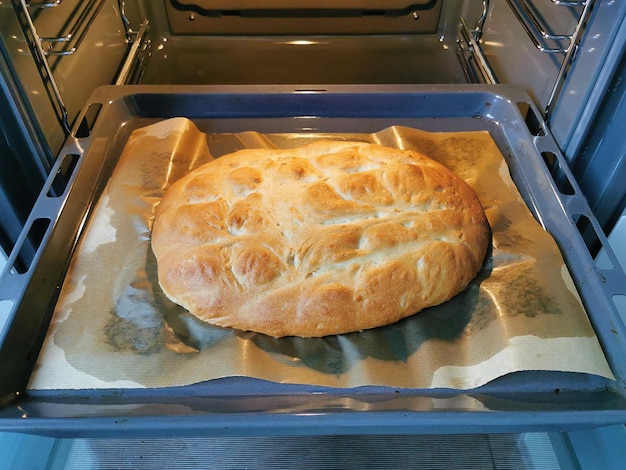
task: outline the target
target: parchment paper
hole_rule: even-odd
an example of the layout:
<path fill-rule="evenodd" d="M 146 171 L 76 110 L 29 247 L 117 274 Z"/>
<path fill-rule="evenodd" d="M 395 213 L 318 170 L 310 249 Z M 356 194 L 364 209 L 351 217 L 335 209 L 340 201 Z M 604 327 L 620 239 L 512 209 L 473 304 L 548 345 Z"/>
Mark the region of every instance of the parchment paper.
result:
<path fill-rule="evenodd" d="M 83 235 L 73 259 L 29 388 L 34 389 L 130 388 L 180 386 L 228 376 L 248 376 L 276 382 L 341 387 L 372 385 L 417 388 L 474 388 L 503 375 L 522 370 L 547 370 L 577 372 L 613 377 L 559 251 L 552 237 L 534 220 L 511 179 L 505 161 L 487 132 L 455 133 L 432 133 L 394 126 L 373 134 L 300 134 L 264 135 L 253 132 L 203 135 L 188 119 L 174 118 L 133 132 Z M 493 233 L 493 245 L 478 276 L 466 290 L 448 302 L 423 311 L 396 324 L 361 332 L 322 338 L 272 338 L 259 334 L 215 327 L 200 322 L 163 296 L 156 277 L 156 262 L 150 247 L 150 230 L 154 211 L 165 189 L 188 171 L 220 155 L 246 147 L 294 147 L 319 138 L 368 141 L 394 147 L 414 148 L 451 168 L 474 188 L 485 208 Z"/>

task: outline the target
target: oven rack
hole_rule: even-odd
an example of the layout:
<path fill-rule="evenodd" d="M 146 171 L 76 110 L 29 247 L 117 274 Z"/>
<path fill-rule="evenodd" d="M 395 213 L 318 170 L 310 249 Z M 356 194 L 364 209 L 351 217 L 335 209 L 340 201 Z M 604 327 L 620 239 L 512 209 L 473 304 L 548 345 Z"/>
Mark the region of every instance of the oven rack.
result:
<path fill-rule="evenodd" d="M 63 27 L 63 31 L 54 35 L 41 35 L 36 25 L 36 15 L 30 10 L 57 8 L 63 4 L 63 0 L 44 0 L 40 2 L 28 2 L 24 0 L 19 0 L 18 6 L 22 14 L 26 35 L 42 81 L 49 89 L 51 105 L 66 136 L 70 134 L 71 123 L 67 107 L 54 73 L 54 68 L 49 59 L 56 56 L 60 58 L 73 55 L 78 51 L 90 28 L 105 4 L 107 0 L 89 0 L 85 2 L 79 2 L 78 6 L 72 10 Z M 117 0 L 119 10 L 129 46 L 128 54 L 114 84 L 124 84 L 132 77 L 138 74 L 137 70 L 143 61 L 142 56 L 146 54 L 150 42 L 146 40 L 149 23 L 146 19 L 135 33 L 131 27 L 130 22 L 125 14 L 125 0 Z"/>
<path fill-rule="evenodd" d="M 0 430 L 61 436 L 169 433 L 224 435 L 303 433 L 307 434 L 495 432 L 530 430 L 562 430 L 626 422 L 626 329 L 612 298 L 624 294 L 626 278 L 539 113 L 527 94 L 514 87 L 502 85 L 432 86 L 314 86 L 149 86 L 102 87 L 93 94 L 80 117 L 100 110 L 89 130 L 74 128 L 0 278 L 0 299 L 9 299 L 12 305 L 8 325 L 0 334 L 0 367 L 4 379 L 0 385 Z M 513 179 L 535 217 L 556 238 L 617 381 L 581 374 L 521 371 L 472 390 L 395 390 L 384 387 L 341 389 L 269 383 L 243 377 L 222 379 L 175 389 L 128 389 L 41 391 L 26 388 L 72 253 L 90 212 L 133 129 L 176 116 L 189 117 L 202 129 L 220 133 L 254 129 L 259 132 L 304 132 L 314 122 L 318 132 L 375 132 L 390 125 L 406 125 L 429 131 L 488 130 L 507 161 Z M 613 267 L 601 267 L 595 262 L 581 234 L 581 220 L 593 228 Z M 16 269 L 20 245 L 33 234 L 33 226 L 43 231 L 37 252 L 25 269 Z"/>
<path fill-rule="evenodd" d="M 70 26 L 64 28 L 64 32 L 60 34 L 51 36 L 40 36 L 35 30 L 34 33 L 38 35 L 38 39 L 42 44 L 45 56 L 65 56 L 74 54 L 78 49 L 83 41 L 89 28 L 105 3 L 105 0 L 89 0 L 81 10 L 74 10 L 69 20 Z M 62 46 L 56 49 L 57 44 Z"/>
<path fill-rule="evenodd" d="M 490 66 L 480 45 L 480 36 L 482 32 L 481 21 L 476 29 L 470 30 L 464 18 L 461 18 L 457 39 L 457 54 L 463 71 L 468 83 L 475 83 L 496 84 L 497 80 L 493 71 Z"/>
<path fill-rule="evenodd" d="M 51 8 L 56 7 L 62 4 L 63 0 L 43 0 L 39 2 L 27 2 L 27 6 L 29 7 L 38 8 Z"/>
<path fill-rule="evenodd" d="M 528 0 L 507 0 L 510 6 L 523 28 L 528 37 L 530 38 L 536 48 L 542 52 L 551 54 L 556 53 L 567 53 L 574 48 L 580 39 L 582 31 L 589 18 L 590 13 L 595 0 L 564 2 L 560 2 L 556 0 L 550 0 L 555 6 L 571 7 L 584 6 L 578 18 L 573 32 L 569 33 L 557 33 L 551 32 L 549 27 L 542 18 L 529 3 Z M 549 41 L 554 41 L 559 44 L 552 46 L 545 45 Z"/>
<path fill-rule="evenodd" d="M 551 0 L 552 5 L 566 8 L 573 12 L 578 6 L 582 8 L 572 32 L 564 33 L 553 33 L 535 8 L 526 0 L 507 0 L 508 4 L 534 46 L 541 52 L 549 54 L 564 54 L 555 80 L 545 106 L 543 116 L 548 122 L 556 105 L 556 102 L 565 82 L 568 73 L 575 59 L 576 53 L 588 22 L 595 0 Z M 549 43 L 556 45 L 547 45 Z"/>
<path fill-rule="evenodd" d="M 582 7 L 572 32 L 564 33 L 553 33 L 535 8 L 526 0 L 506 0 L 509 7 L 536 49 L 543 53 L 550 54 L 562 54 L 563 58 L 560 62 L 555 79 L 543 110 L 543 119 L 549 123 L 559 96 L 563 88 L 569 71 L 575 60 L 577 51 L 583 36 L 593 8 L 595 0 L 550 0 L 552 5 L 558 7 L 565 7 L 572 12 L 576 12 L 578 7 Z M 491 2 L 487 0 L 482 0 L 483 12 L 475 27 L 470 30 L 465 19 L 461 17 L 457 41 L 459 58 L 466 77 L 469 83 L 483 83 L 492 84 L 497 83 L 497 79 L 481 47 L 481 41 L 485 22 L 487 18 Z M 552 43 L 557 45 L 546 45 Z"/>
<path fill-rule="evenodd" d="M 54 67 L 50 62 L 51 57 L 59 59 L 76 53 L 92 23 L 107 0 L 88 0 L 72 12 L 62 33 L 51 36 L 41 34 L 36 26 L 36 12 L 43 9 L 55 9 L 64 4 L 64 0 L 45 0 L 38 2 L 19 1 L 19 6 L 24 17 L 23 21 L 28 31 L 27 35 L 43 82 L 49 90 L 51 105 L 66 136 L 69 134 L 73 116 L 69 116 L 68 108 L 54 73 Z M 576 52 L 594 4 L 593 0 L 543 0 L 553 6 L 575 12 L 583 8 L 573 32 L 562 33 L 552 33 L 535 9 L 527 0 L 506 0 L 509 6 L 538 50 L 548 53 L 562 53 L 564 57 L 560 65 L 543 113 L 544 120 L 549 121 L 565 82 L 567 74 L 575 58 Z M 482 13 L 475 27 L 470 30 L 462 18 L 458 30 L 458 55 L 467 83 L 497 83 L 497 78 L 489 65 L 481 46 L 482 33 L 492 1 L 482 0 Z M 148 37 L 149 24 L 146 19 L 135 32 L 125 13 L 125 0 L 116 0 L 129 46 L 127 55 L 113 83 L 117 85 L 140 82 L 150 51 L 151 43 Z M 545 46 L 546 41 L 557 41 L 558 47 Z"/>

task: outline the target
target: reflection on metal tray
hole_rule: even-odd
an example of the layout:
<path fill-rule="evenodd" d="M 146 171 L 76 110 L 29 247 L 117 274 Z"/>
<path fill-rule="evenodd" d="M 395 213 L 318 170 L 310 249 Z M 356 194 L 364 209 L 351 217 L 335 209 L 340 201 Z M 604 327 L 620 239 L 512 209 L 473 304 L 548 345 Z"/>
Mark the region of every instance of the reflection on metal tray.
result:
<path fill-rule="evenodd" d="M 582 219 L 594 227 L 595 221 L 568 172 L 558 149 L 527 95 L 507 86 L 465 88 L 418 86 L 362 87 L 340 86 L 317 89 L 286 87 L 148 87 L 101 88 L 93 95 L 86 113 L 91 120 L 69 139 L 59 158 L 58 169 L 38 201 L 28 226 L 39 224 L 41 247 L 20 273 L 4 272 L 0 294 L 15 304 L 0 350 L 5 405 L 0 411 L 0 430 L 19 430 L 58 435 L 119 433 L 121 419 L 125 430 L 135 433 L 153 432 L 156 421 L 160 432 L 215 433 L 264 434 L 292 432 L 315 434 L 333 433 L 466 432 L 533 429 L 567 429 L 579 426 L 626 422 L 623 380 L 626 375 L 624 329 L 611 298 L 618 293 L 625 276 L 618 269 L 602 270 L 594 263 L 575 224 Z M 506 376 L 471 391 L 406 389 L 371 386 L 348 389 L 279 384 L 247 378 L 227 378 L 184 387 L 166 389 L 32 392 L 22 397 L 73 249 L 92 206 L 105 185 L 132 130 L 174 116 L 188 116 L 204 133 L 223 133 L 253 130 L 264 133 L 306 132 L 331 133 L 365 133 L 396 125 L 435 131 L 489 131 L 506 160 L 518 189 L 536 218 L 557 239 L 617 381 L 571 373 L 521 372 Z M 556 166 L 573 189 L 563 194 L 550 175 Z M 17 261 L 12 254 L 9 268 Z"/>

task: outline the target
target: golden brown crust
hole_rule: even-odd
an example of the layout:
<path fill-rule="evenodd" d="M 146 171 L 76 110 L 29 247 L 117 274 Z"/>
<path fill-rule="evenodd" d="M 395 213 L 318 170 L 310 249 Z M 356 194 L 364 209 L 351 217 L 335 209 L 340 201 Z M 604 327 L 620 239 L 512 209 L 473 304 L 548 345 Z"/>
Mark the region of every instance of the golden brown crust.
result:
<path fill-rule="evenodd" d="M 159 283 L 168 297 L 203 320 L 216 325 L 260 332 L 268 335 L 313 337 L 357 331 L 388 324 L 445 301 L 464 289 L 480 269 L 491 234 L 481 205 L 472 188 L 446 168 L 414 151 L 387 148 L 372 144 L 338 141 L 320 141 L 300 148 L 285 150 L 248 149 L 226 155 L 189 173 L 171 186 L 158 207 L 152 231 L 152 246 L 158 262 Z"/>

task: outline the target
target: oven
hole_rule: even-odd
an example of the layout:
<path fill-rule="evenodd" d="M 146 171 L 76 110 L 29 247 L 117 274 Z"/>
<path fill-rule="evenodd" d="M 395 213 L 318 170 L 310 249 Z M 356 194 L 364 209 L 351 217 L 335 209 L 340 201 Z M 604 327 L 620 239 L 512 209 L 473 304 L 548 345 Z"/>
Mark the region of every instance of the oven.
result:
<path fill-rule="evenodd" d="M 598 468 L 620 468 L 626 436 L 626 275 L 626 184 L 624 77 L 626 62 L 626 2 L 607 0 L 560 0 L 272 1 L 261 4 L 246 0 L 12 0 L 0 2 L 0 159 L 0 241 L 3 271 L 0 280 L 0 432 L 0 442 L 8 467 L 33 462 L 54 462 L 53 468 L 97 468 L 105 461 L 115 466 L 163 465 L 165 449 L 170 451 L 169 465 L 278 466 L 385 468 L 409 467 L 449 468 L 462 462 L 469 468 Z M 124 374 L 105 383 L 79 382 L 90 367 L 66 381 L 64 368 L 40 372 L 65 352 L 48 344 L 69 276 L 89 234 L 97 233 L 103 207 L 136 130 L 193 125 L 214 154 L 290 139 L 347 136 L 406 145 L 437 133 L 487 133 L 504 161 L 506 170 L 532 220 L 555 241 L 592 329 L 609 371 L 602 377 L 591 363 L 590 372 L 525 366 L 473 385 L 408 386 L 361 382 L 356 386 L 265 379 L 240 373 L 179 385 L 134 387 Z M 121 322 L 116 327 L 119 334 L 130 324 Z"/>

